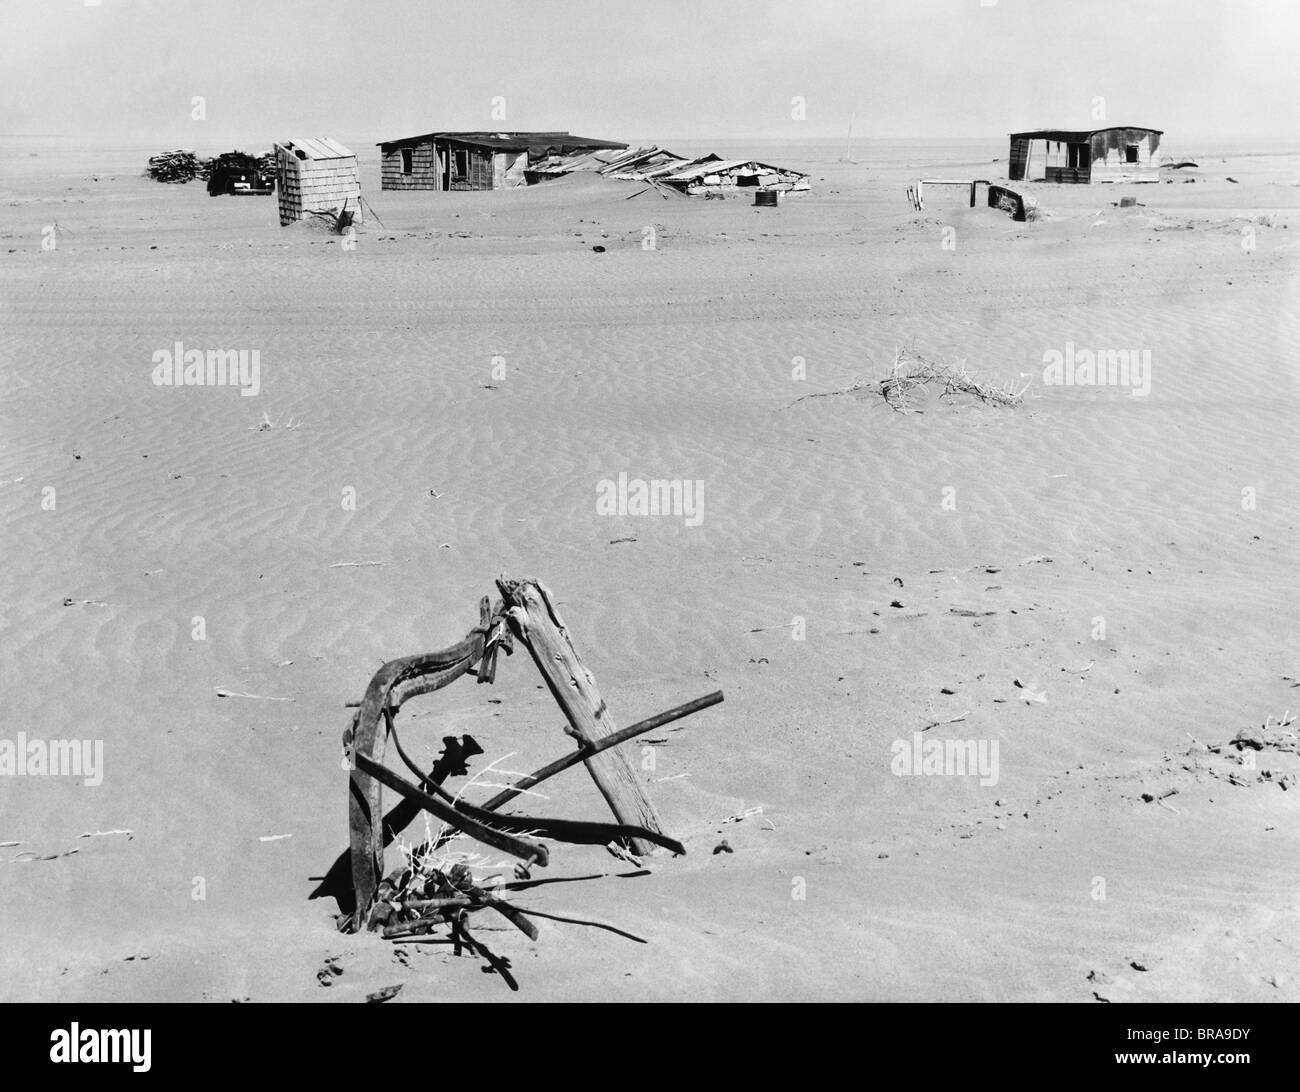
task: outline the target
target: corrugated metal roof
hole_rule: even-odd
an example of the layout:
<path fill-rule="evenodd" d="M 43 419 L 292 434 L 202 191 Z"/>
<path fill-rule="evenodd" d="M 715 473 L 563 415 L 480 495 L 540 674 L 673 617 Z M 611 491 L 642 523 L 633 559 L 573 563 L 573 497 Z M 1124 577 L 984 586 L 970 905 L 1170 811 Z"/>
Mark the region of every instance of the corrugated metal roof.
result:
<path fill-rule="evenodd" d="M 354 153 L 338 142 L 328 137 L 318 138 L 294 138 L 286 142 L 282 142 L 282 146 L 300 150 L 306 154 L 308 158 L 315 160 L 325 160 L 345 158 L 354 158 Z"/>

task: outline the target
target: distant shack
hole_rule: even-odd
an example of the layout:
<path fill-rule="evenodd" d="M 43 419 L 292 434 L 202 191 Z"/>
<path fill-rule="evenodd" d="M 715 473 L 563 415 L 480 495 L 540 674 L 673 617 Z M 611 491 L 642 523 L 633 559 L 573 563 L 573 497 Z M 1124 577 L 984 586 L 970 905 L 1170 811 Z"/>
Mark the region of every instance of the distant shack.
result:
<path fill-rule="evenodd" d="M 331 138 L 300 138 L 275 144 L 280 222 L 282 226 L 304 218 L 312 212 L 328 212 L 346 209 L 358 213 L 361 195 L 358 163 L 355 154 Z"/>
<path fill-rule="evenodd" d="M 1010 134 L 1009 180 L 1016 181 L 1063 183 L 1120 182 L 1155 182 L 1159 180 L 1161 130 L 1138 127 L 1106 127 L 1092 130 L 1036 130 Z"/>
<path fill-rule="evenodd" d="M 627 144 L 621 142 L 576 136 L 563 132 L 435 132 L 380 143 L 382 174 L 381 187 L 385 190 L 483 191 L 527 185 L 525 173 L 531 165 L 555 156 L 627 149 Z"/>

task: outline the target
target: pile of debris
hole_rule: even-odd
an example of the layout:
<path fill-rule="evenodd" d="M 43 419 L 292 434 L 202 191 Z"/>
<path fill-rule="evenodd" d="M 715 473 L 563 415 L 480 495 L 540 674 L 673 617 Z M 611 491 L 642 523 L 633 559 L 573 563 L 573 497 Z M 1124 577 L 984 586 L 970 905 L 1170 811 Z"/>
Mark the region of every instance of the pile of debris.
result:
<path fill-rule="evenodd" d="M 199 175 L 200 163 L 193 151 L 179 149 L 150 157 L 147 172 L 149 177 L 158 182 L 169 183 L 187 183 Z"/>
<path fill-rule="evenodd" d="M 719 195 L 737 188 L 758 189 L 781 192 L 803 192 L 810 189 L 809 175 L 804 172 L 775 166 L 752 159 L 724 159 L 713 153 L 697 158 L 682 157 L 657 146 L 630 150 L 601 151 L 565 156 L 551 156 L 532 165 L 525 172 L 526 181 L 531 184 L 577 172 L 593 172 L 615 179 L 647 182 L 654 186 L 663 185 L 692 196 Z"/>
<path fill-rule="evenodd" d="M 1239 787 L 1247 787 L 1249 783 L 1274 783 L 1285 791 L 1297 784 L 1300 768 L 1294 756 L 1300 756 L 1300 737 L 1291 727 L 1297 719 L 1288 711 L 1278 721 L 1269 716 L 1261 727 L 1240 730 L 1232 740 L 1222 743 L 1204 745 L 1204 751 L 1227 760 L 1230 768 L 1226 774 L 1212 768 L 1208 771 L 1212 777 L 1222 778 Z M 1283 755 L 1293 756 L 1284 760 Z"/>

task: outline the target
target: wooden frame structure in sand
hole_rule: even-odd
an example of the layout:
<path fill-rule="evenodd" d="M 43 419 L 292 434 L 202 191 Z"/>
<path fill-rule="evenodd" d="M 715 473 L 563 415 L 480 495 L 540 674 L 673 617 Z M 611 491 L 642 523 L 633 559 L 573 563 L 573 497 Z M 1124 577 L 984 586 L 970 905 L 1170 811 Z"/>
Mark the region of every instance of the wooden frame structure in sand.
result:
<path fill-rule="evenodd" d="M 683 846 L 663 833 L 659 815 L 625 755 L 616 749 L 620 742 L 724 700 L 719 691 L 618 731 L 592 676 L 579 657 L 547 588 L 535 580 L 511 581 L 501 578 L 496 582 L 502 597 L 492 609 L 487 596 L 480 601 L 480 622 L 462 641 L 444 650 L 388 661 L 375 673 L 343 738 L 349 764 L 350 867 L 356 903 L 345 927 L 351 932 L 372 925 L 371 912 L 384 875 L 383 855 L 386 841 L 396 834 L 382 812 L 382 785 L 395 789 L 418 809 L 429 811 L 452 828 L 531 863 L 547 864 L 547 848 L 522 834 L 539 833 L 564 841 L 587 843 L 626 842 L 635 853 L 645 854 L 658 845 L 684 854 Z M 442 688 L 465 674 L 474 673 L 479 683 L 493 683 L 499 650 L 511 654 L 515 638 L 525 645 L 568 721 L 566 731 L 578 741 L 578 749 L 515 783 L 483 806 L 475 807 L 448 796 L 433 779 L 423 778 L 424 788 L 413 785 L 382 764 L 388 737 L 396 738 L 393 718 L 407 699 Z M 616 825 L 495 815 L 497 809 L 526 789 L 580 761 L 584 763 L 615 817 Z"/>

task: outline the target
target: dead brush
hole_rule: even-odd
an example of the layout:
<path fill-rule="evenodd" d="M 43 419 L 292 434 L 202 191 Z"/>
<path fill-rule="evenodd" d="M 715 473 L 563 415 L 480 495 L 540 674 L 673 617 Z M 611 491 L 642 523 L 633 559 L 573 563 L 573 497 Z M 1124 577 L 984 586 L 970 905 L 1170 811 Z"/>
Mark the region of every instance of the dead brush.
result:
<path fill-rule="evenodd" d="M 962 395 L 973 397 L 984 403 L 1012 407 L 1021 405 L 1031 381 L 1018 386 L 1013 382 L 999 385 L 977 379 L 970 371 L 965 360 L 952 364 L 933 361 L 911 348 L 898 348 L 896 352 L 890 374 L 878 384 L 879 392 L 890 407 L 899 412 L 916 412 L 917 393 L 924 389 L 937 388 L 940 399 Z M 860 383 L 849 389 L 860 389 Z"/>
<path fill-rule="evenodd" d="M 407 877 L 404 887 L 406 891 L 428 889 L 454 873 L 468 875 L 480 873 L 496 873 L 486 877 L 480 886 L 487 888 L 500 881 L 500 870 L 513 868 L 518 872 L 523 866 L 506 861 L 489 862 L 485 855 L 476 852 L 450 850 L 448 844 L 464 836 L 444 822 L 435 832 L 427 814 L 425 814 L 425 839 L 416 845 L 399 838 L 398 847 L 406 864 L 402 874 Z M 522 780 L 523 773 L 501 768 L 501 764 L 513 756 L 513 751 L 495 760 L 471 776 L 453 796 L 458 803 L 470 788 L 501 789 L 511 786 L 485 778 L 491 774 Z M 545 799 L 544 794 L 520 787 L 518 793 Z"/>
<path fill-rule="evenodd" d="M 806 400 L 845 395 L 859 397 L 871 393 L 879 393 L 890 407 L 899 412 L 922 412 L 917 405 L 919 393 L 938 387 L 939 398 L 948 398 L 961 395 L 975 398 L 984 403 L 1014 407 L 1022 404 L 1032 378 L 1019 385 L 1013 381 L 1002 384 L 989 383 L 974 377 L 964 360 L 951 364 L 934 361 L 910 347 L 900 347 L 896 349 L 889 376 L 878 381 L 859 376 L 847 387 L 804 395 L 789 404 L 794 405 Z"/>
<path fill-rule="evenodd" d="M 463 836 L 461 832 L 442 822 L 436 831 L 426 814 L 423 840 L 415 843 L 399 838 L 398 847 L 404 863 L 388 875 L 381 885 L 381 900 L 391 908 L 383 935 L 390 940 L 428 934 L 439 926 L 451 926 L 453 939 L 467 938 L 466 917 L 473 912 L 490 906 L 534 940 L 537 931 L 517 909 L 501 901 L 498 895 L 504 881 L 502 871 L 510 867 L 509 861 L 492 861 L 477 851 L 452 849 L 450 844 Z M 512 756 L 506 754 L 473 774 L 453 796 L 458 803 L 469 788 L 500 788 L 497 782 L 485 780 L 485 775 L 494 774 L 519 778 L 524 775 L 501 768 L 500 764 Z M 516 875 L 524 879 L 528 873 L 516 867 Z"/>

